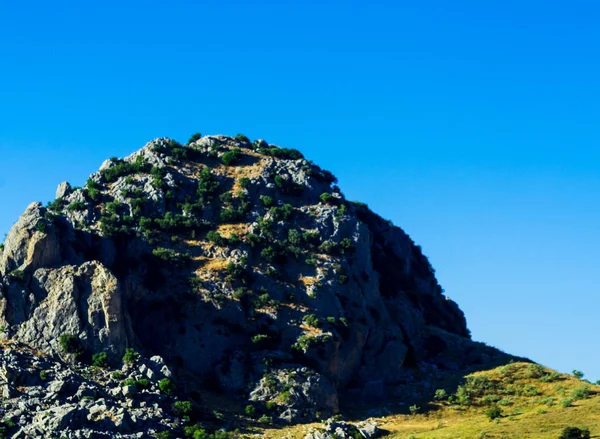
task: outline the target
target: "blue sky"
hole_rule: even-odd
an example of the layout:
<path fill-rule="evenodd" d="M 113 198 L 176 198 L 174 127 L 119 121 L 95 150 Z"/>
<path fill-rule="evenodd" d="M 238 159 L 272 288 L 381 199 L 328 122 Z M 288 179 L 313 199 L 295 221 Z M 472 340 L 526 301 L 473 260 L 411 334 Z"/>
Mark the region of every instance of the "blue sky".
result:
<path fill-rule="evenodd" d="M 192 132 L 246 135 L 302 150 L 307 157 L 336 174 L 347 197 L 367 202 L 378 213 L 404 228 L 428 254 L 448 295 L 464 309 L 474 337 L 512 353 L 523 355 L 562 371 L 583 370 L 591 379 L 600 379 L 600 353 L 597 349 L 600 249 L 600 60 L 598 56 L 600 7 L 596 2 L 512 1 L 326 2 L 224 1 L 122 2 L 33 2 L 5 2 L 0 5 L 0 234 L 4 234 L 31 200 L 52 200 L 57 183 L 66 180 L 81 185 L 106 157 L 127 155 L 152 138 L 166 136 L 185 141 Z"/>

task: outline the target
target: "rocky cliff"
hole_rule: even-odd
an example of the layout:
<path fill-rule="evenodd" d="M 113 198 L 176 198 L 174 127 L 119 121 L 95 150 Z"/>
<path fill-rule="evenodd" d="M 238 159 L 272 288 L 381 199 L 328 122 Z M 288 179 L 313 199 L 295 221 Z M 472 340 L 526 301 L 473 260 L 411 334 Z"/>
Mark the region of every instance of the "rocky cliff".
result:
<path fill-rule="evenodd" d="M 56 200 L 45 207 L 38 203 L 31 204 L 10 231 L 0 252 L 0 321 L 4 338 L 39 351 L 44 356 L 81 365 L 104 353 L 110 367 L 120 367 L 122 356 L 131 348 L 146 357 L 159 356 L 175 371 L 179 393 L 201 400 L 204 391 L 225 394 L 259 408 L 267 405 L 273 418 L 292 423 L 339 411 L 341 395 L 353 393 L 367 400 L 385 398 L 387 389 L 411 379 L 413 372 L 424 366 L 450 370 L 493 360 L 500 352 L 471 341 L 463 313 L 444 293 L 427 258 L 404 231 L 370 211 L 366 205 L 346 200 L 333 175 L 305 159 L 300 152 L 237 136 L 196 136 L 184 146 L 170 139 L 156 139 L 125 159 L 110 159 L 79 189 L 64 183 L 59 186 Z"/>

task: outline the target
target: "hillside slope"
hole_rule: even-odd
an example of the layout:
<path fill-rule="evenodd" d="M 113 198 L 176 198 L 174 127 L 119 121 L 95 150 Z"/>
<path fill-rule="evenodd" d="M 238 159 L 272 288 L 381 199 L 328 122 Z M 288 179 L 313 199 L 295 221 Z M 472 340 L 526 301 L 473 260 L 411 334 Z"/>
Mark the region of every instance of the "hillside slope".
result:
<path fill-rule="evenodd" d="M 36 202 L 30 205 L 8 234 L 0 250 L 0 323 L 4 337 L 66 361 L 90 363 L 96 355 L 104 355 L 111 367 L 119 367 L 128 348 L 138 351 L 146 358 L 158 355 L 175 371 L 178 395 L 203 405 L 208 395 L 227 395 L 229 405 L 247 404 L 273 422 L 290 423 L 305 422 L 338 413 L 351 400 L 375 402 L 391 397 L 408 398 L 392 389 L 414 381 L 424 370 L 459 371 L 509 361 L 512 357 L 471 339 L 462 310 L 445 295 L 420 247 L 401 229 L 371 212 L 366 205 L 346 200 L 333 175 L 305 159 L 300 152 L 241 137 L 194 136 L 185 146 L 168 139 L 156 139 L 124 159 L 108 159 L 81 189 L 64 183 L 59 186 L 56 200 L 45 207 Z"/>
<path fill-rule="evenodd" d="M 590 430 L 593 438 L 600 429 L 600 387 L 589 382 L 542 367 L 536 364 L 517 362 L 467 375 L 463 378 L 454 374 L 444 374 L 436 381 L 437 389 L 424 398 L 416 398 L 411 401 L 392 401 L 375 409 L 366 407 L 347 415 L 349 419 L 366 419 L 377 424 L 384 438 L 407 439 L 522 438 L 558 439 L 567 426 Z M 266 438 L 304 439 L 311 432 L 326 431 L 327 424 L 315 424 L 276 429 L 266 429 Z M 378 412 L 375 416 L 367 417 L 369 413 Z"/>

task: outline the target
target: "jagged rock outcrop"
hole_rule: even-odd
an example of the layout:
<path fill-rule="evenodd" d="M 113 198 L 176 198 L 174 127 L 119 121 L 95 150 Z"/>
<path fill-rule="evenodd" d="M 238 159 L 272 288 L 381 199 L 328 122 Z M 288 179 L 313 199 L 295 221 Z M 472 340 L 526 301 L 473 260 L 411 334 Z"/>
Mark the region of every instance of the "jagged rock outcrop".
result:
<path fill-rule="evenodd" d="M 46 211 L 40 203 L 32 203 L 7 234 L 4 244 L 4 249 L 0 255 L 0 274 L 7 275 L 14 271 L 53 265 L 61 262 L 61 255 L 59 241 L 56 229 L 47 225 L 44 215 Z"/>
<path fill-rule="evenodd" d="M 36 269 L 30 282 L 36 300 L 25 304 L 27 309 L 18 314 L 26 316 L 22 324 L 18 325 L 14 338 L 30 345 L 35 346 L 47 352 L 60 352 L 59 337 L 63 334 L 73 334 L 78 336 L 84 349 L 89 352 L 106 352 L 115 358 L 120 358 L 127 347 L 132 345 L 131 329 L 124 307 L 122 294 L 117 278 L 99 262 L 93 261 L 77 266 L 64 266 L 58 269 Z M 4 322 L 9 326 L 20 324 L 19 319 L 8 319 Z"/>
<path fill-rule="evenodd" d="M 370 211 L 365 205 L 346 201 L 333 175 L 306 160 L 300 152 L 241 137 L 207 136 L 183 145 L 168 139 L 156 139 L 123 160 L 108 159 L 82 189 L 60 184 L 57 199 L 46 208 L 34 202 L 10 231 L 0 256 L 0 325 L 5 326 L 5 335 L 48 353 L 62 355 L 59 337 L 65 333 L 77 338 L 86 357 L 105 351 L 114 362 L 131 346 L 148 355 L 160 355 L 171 366 L 214 391 L 235 393 L 256 403 L 275 405 L 279 419 L 288 422 L 339 410 L 339 391 L 355 391 L 367 398 L 385 398 L 387 386 L 401 382 L 422 363 L 442 368 L 461 368 L 473 361 L 486 361 L 500 352 L 482 349 L 471 341 L 462 310 L 445 296 L 426 257 L 405 232 Z"/>
<path fill-rule="evenodd" d="M 182 422 L 171 414 L 171 407 L 175 399 L 160 392 L 158 383 L 166 376 L 160 369 L 165 367 L 158 357 L 149 360 L 139 359 L 134 365 L 125 365 L 118 375 L 98 368 L 80 368 L 77 372 L 64 364 L 38 354 L 19 344 L 3 344 L 0 354 L 0 387 L 3 393 L 3 403 L 0 411 L 3 421 L 3 431 L 9 430 L 11 437 L 26 439 L 58 437 L 69 438 L 107 437 L 114 438 L 152 438 L 157 431 L 178 431 Z M 141 390 L 135 386 L 131 392 L 124 392 L 127 380 L 146 386 Z"/>

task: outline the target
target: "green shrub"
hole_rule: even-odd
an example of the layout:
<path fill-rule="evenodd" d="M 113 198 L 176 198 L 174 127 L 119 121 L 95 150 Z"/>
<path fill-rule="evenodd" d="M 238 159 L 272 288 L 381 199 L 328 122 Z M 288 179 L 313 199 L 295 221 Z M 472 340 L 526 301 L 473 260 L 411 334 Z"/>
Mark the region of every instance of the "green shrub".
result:
<path fill-rule="evenodd" d="M 415 415 L 419 412 L 420 408 L 415 404 L 416 405 L 411 405 L 409 408 L 411 415 Z"/>
<path fill-rule="evenodd" d="M 41 380 L 43 381 L 47 381 L 49 377 L 48 376 L 48 371 L 44 370 L 41 370 L 39 374 Z"/>
<path fill-rule="evenodd" d="M 170 380 L 166 378 L 164 378 L 159 381 L 158 385 L 160 392 L 166 395 L 171 396 L 175 394 L 176 388 L 175 384 Z"/>
<path fill-rule="evenodd" d="M 335 242 L 331 240 L 325 240 L 318 248 L 319 252 L 327 254 L 332 255 L 336 254 L 338 249 L 338 244 Z"/>
<path fill-rule="evenodd" d="M 242 134 L 237 134 L 235 137 L 237 140 L 241 142 L 250 144 L 251 143 L 248 137 Z"/>
<path fill-rule="evenodd" d="M 531 385 L 528 385 L 524 386 L 520 393 L 524 396 L 537 396 L 539 393 L 536 387 Z"/>
<path fill-rule="evenodd" d="M 327 204 L 331 202 L 333 198 L 334 198 L 332 194 L 325 192 L 326 193 L 322 193 L 319 197 L 320 200 L 323 204 Z"/>
<path fill-rule="evenodd" d="M 485 414 L 488 418 L 491 421 L 499 418 L 502 417 L 503 411 L 502 413 L 502 409 L 496 406 L 491 406 L 493 407 L 489 407 L 486 411 Z"/>
<path fill-rule="evenodd" d="M 258 420 L 259 423 L 266 424 L 270 424 L 273 422 L 273 418 L 269 416 L 266 415 L 262 415 Z"/>
<path fill-rule="evenodd" d="M 125 353 L 123 357 L 123 362 L 129 364 L 136 364 L 140 357 L 138 353 L 132 348 L 127 348 Z"/>
<path fill-rule="evenodd" d="M 296 160 L 304 158 L 301 152 L 295 149 L 275 147 L 263 147 L 261 148 L 257 148 L 257 152 L 264 155 L 278 158 L 283 159 Z"/>
<path fill-rule="evenodd" d="M 144 157 L 140 155 L 133 164 L 116 158 L 110 159 L 114 164 L 110 167 L 101 171 L 101 176 L 105 182 L 110 183 L 117 181 L 120 177 L 141 172 L 146 172 L 150 170 L 150 166 L 144 162 Z"/>
<path fill-rule="evenodd" d="M 434 398 L 435 400 L 440 401 L 446 400 L 448 396 L 447 391 L 444 389 L 438 389 L 435 391 Z"/>
<path fill-rule="evenodd" d="M 584 399 L 590 396 L 591 392 L 590 388 L 586 385 L 584 385 L 579 387 L 572 390 L 571 393 L 571 397 L 575 399 Z"/>
<path fill-rule="evenodd" d="M 234 149 L 229 151 L 223 154 L 221 158 L 222 163 L 229 166 L 237 162 L 239 159 L 241 155 L 241 151 L 238 147 Z"/>
<path fill-rule="evenodd" d="M 286 204 L 281 207 L 271 207 L 268 212 L 275 221 L 282 220 L 288 220 L 293 213 L 293 208 L 290 204 Z"/>
<path fill-rule="evenodd" d="M 85 203 L 81 201 L 76 201 L 78 202 L 74 202 L 67 206 L 67 210 L 70 212 L 81 211 L 85 209 Z"/>
<path fill-rule="evenodd" d="M 353 241 L 349 238 L 344 238 L 340 241 L 339 246 L 345 251 L 349 251 L 354 250 L 354 245 Z"/>
<path fill-rule="evenodd" d="M 45 221 L 43 220 L 39 220 L 41 221 L 38 221 L 35 228 L 38 231 L 41 233 L 46 234 L 47 232 L 48 227 Z"/>
<path fill-rule="evenodd" d="M 578 370 L 573 370 L 572 375 L 573 373 L 573 376 L 580 380 L 583 379 L 584 375 L 584 373 Z"/>
<path fill-rule="evenodd" d="M 560 406 L 565 408 L 572 407 L 572 405 L 574 400 L 571 398 L 564 398 L 559 401 L 559 404 Z"/>
<path fill-rule="evenodd" d="M 260 199 L 262 203 L 265 207 L 271 207 L 274 203 L 274 199 L 270 196 L 266 195 L 262 195 L 261 194 Z"/>
<path fill-rule="evenodd" d="M 59 342 L 62 350 L 67 353 L 77 356 L 81 355 L 83 353 L 83 349 L 81 345 L 80 339 L 75 335 L 71 334 L 62 334 L 59 338 Z"/>
<path fill-rule="evenodd" d="M 188 416 L 192 414 L 193 409 L 192 405 L 190 401 L 176 401 L 172 406 L 173 411 L 176 416 L 181 416 L 179 417 Z"/>
<path fill-rule="evenodd" d="M 529 364 L 526 371 L 526 376 L 529 378 L 537 379 L 541 377 L 545 374 L 544 368 L 541 365 L 537 364 Z"/>
<path fill-rule="evenodd" d="M 259 344 L 264 344 L 269 338 L 269 336 L 264 334 L 257 334 L 251 338 L 252 343 Z"/>
<path fill-rule="evenodd" d="M 160 247 L 152 250 L 152 254 L 156 257 L 161 260 L 172 264 L 176 266 L 181 266 L 188 262 L 190 258 L 190 254 L 181 254 L 171 249 L 170 249 Z"/>
<path fill-rule="evenodd" d="M 21 281 L 21 282 L 25 280 L 25 272 L 21 270 L 13 270 L 13 271 L 9 273 L 9 277 L 14 280 Z"/>
<path fill-rule="evenodd" d="M 244 411 L 247 416 L 253 417 L 255 415 L 256 411 L 255 407 L 252 405 L 247 405 L 244 410 Z"/>
<path fill-rule="evenodd" d="M 205 204 L 210 198 L 214 196 L 219 187 L 219 183 L 213 175 L 208 167 L 204 167 L 202 171 L 200 172 L 198 182 L 198 186 L 196 192 L 198 197 L 201 204 Z"/>
<path fill-rule="evenodd" d="M 238 180 L 238 182 L 239 186 L 245 189 L 246 188 L 250 185 L 250 179 L 246 177 L 243 177 Z"/>
<path fill-rule="evenodd" d="M 148 379 L 144 378 L 142 378 L 136 381 L 136 387 L 140 389 L 149 389 L 151 386 L 151 384 Z"/>
<path fill-rule="evenodd" d="M 567 427 L 562 430 L 561 434 L 558 439 L 587 439 L 591 438 L 589 429 L 581 429 L 577 427 Z"/>
<path fill-rule="evenodd" d="M 171 435 L 169 431 L 163 431 L 155 433 L 155 438 L 158 439 L 171 439 Z"/>
<path fill-rule="evenodd" d="M 214 231 L 210 231 L 206 234 L 206 238 L 208 241 L 220 246 L 224 245 L 225 243 L 225 238 L 222 237 L 218 232 Z"/>
<path fill-rule="evenodd" d="M 270 246 L 265 248 L 261 251 L 261 257 L 267 261 L 269 262 L 273 262 L 274 261 L 276 257 L 276 253 L 274 249 Z"/>
<path fill-rule="evenodd" d="M 187 143 L 190 144 L 196 141 L 201 139 L 201 133 L 197 132 L 199 133 L 196 133 L 192 134 Z"/>
<path fill-rule="evenodd" d="M 102 368 L 106 368 L 109 366 L 108 355 L 106 352 L 101 352 L 92 355 L 92 365 L 98 367 Z"/>
<path fill-rule="evenodd" d="M 321 323 L 318 317 L 314 314 L 308 314 L 303 317 L 303 323 L 311 327 L 317 328 L 321 326 Z"/>

